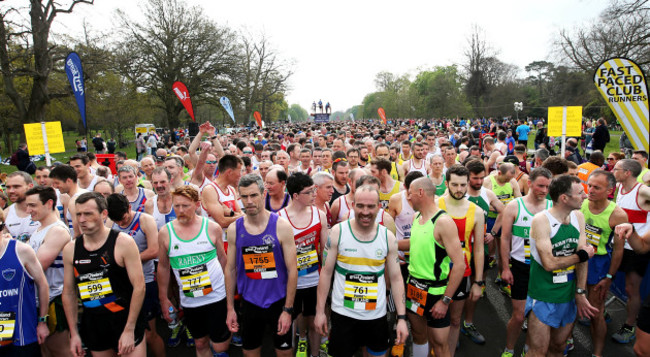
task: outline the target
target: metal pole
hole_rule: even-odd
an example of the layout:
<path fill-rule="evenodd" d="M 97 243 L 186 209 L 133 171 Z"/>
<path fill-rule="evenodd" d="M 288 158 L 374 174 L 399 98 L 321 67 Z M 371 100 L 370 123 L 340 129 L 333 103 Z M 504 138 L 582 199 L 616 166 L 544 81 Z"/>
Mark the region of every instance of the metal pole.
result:
<path fill-rule="evenodd" d="M 43 137 L 44 148 L 46 160 L 46 166 L 51 166 L 51 159 L 49 151 L 49 147 L 48 142 L 46 128 L 46 124 L 45 122 L 41 122 L 42 137 Z"/>
<path fill-rule="evenodd" d="M 566 133 L 567 119 L 567 106 L 564 106 L 563 109 L 562 130 L 561 151 L 561 157 L 564 158 L 565 152 Z"/>

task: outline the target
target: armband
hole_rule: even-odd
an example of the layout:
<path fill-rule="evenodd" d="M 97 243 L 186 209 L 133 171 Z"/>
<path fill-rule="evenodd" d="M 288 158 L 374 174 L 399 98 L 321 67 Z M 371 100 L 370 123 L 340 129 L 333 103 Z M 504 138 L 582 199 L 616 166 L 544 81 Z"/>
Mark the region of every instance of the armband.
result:
<path fill-rule="evenodd" d="M 584 262 L 588 260 L 589 260 L 589 256 L 587 252 L 585 250 L 581 249 L 582 250 L 579 250 L 575 253 L 578 255 L 580 263 Z"/>

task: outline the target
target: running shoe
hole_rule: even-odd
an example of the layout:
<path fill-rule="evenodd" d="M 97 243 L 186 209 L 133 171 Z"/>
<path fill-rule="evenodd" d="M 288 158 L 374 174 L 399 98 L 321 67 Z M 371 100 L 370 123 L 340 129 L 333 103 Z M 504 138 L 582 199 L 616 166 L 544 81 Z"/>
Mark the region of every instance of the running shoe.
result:
<path fill-rule="evenodd" d="M 325 356 L 329 357 L 328 351 L 329 341 L 330 340 L 326 340 L 325 342 L 320 344 L 320 349 L 319 347 L 320 352 L 320 356 Z"/>
<path fill-rule="evenodd" d="M 232 336 L 231 341 L 230 343 L 235 346 L 241 347 L 242 345 L 242 340 L 241 336 L 237 333 L 234 333 Z"/>
<path fill-rule="evenodd" d="M 497 262 L 496 258 L 493 256 L 489 256 L 488 259 L 488 268 L 492 268 L 496 266 Z"/>
<path fill-rule="evenodd" d="M 473 342 L 480 345 L 485 344 L 485 339 L 483 335 L 479 332 L 478 331 L 476 327 L 473 323 L 466 323 L 465 320 L 461 326 L 460 325 L 460 330 L 464 335 L 469 337 Z"/>
<path fill-rule="evenodd" d="M 574 341 L 573 337 L 571 337 L 567 339 L 565 348 L 563 354 L 563 356 L 568 356 L 568 353 L 573 350 L 574 350 L 575 346 L 574 345 Z"/>
<path fill-rule="evenodd" d="M 307 344 L 307 340 L 306 339 L 304 340 L 299 340 L 298 343 L 296 355 L 296 357 L 307 357 L 307 351 L 308 347 Z"/>
<path fill-rule="evenodd" d="M 501 354 L 501 357 L 513 357 L 513 353 L 505 351 Z"/>
<path fill-rule="evenodd" d="M 503 294 L 509 297 L 511 297 L 511 286 L 508 284 L 502 283 L 501 285 L 500 283 L 499 289 Z"/>
<path fill-rule="evenodd" d="M 185 329 L 187 339 L 186 342 L 186 346 L 189 347 L 193 347 L 195 346 L 195 342 L 193 337 L 188 328 Z"/>
<path fill-rule="evenodd" d="M 635 339 L 635 327 L 629 326 L 628 326 L 624 324 L 619 330 L 619 331 L 612 335 L 612 339 L 617 342 L 622 344 L 626 344 Z"/>
<path fill-rule="evenodd" d="M 404 344 L 402 343 L 403 344 L 394 345 L 391 350 L 390 356 L 393 357 L 403 357 L 404 353 Z"/>
<path fill-rule="evenodd" d="M 175 328 L 171 330 L 171 333 L 167 341 L 167 346 L 170 347 L 176 347 L 180 344 L 181 340 L 180 336 L 183 331 L 184 327 L 182 324 L 178 324 Z"/>

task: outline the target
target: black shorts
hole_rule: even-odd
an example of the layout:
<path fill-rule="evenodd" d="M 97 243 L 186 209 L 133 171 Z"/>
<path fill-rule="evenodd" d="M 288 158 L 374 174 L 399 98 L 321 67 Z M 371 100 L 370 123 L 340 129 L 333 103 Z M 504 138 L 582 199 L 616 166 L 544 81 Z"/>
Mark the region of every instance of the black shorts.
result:
<path fill-rule="evenodd" d="M 512 273 L 513 277 L 513 283 L 511 286 L 511 298 L 515 300 L 526 300 L 527 296 L 530 273 L 530 265 L 526 264 L 514 259 L 510 259 L 510 269 Z"/>
<path fill-rule="evenodd" d="M 331 316 L 331 329 L 329 338 L 330 342 L 328 351 L 330 355 L 338 357 L 346 357 L 355 355 L 359 348 L 363 346 L 367 348 L 370 355 L 380 355 L 386 353 L 389 347 L 389 334 L 388 321 L 386 316 L 377 319 L 369 320 L 359 320 L 347 317 L 332 311 Z"/>
<path fill-rule="evenodd" d="M 112 349 L 118 352 L 118 345 L 120 337 L 126 325 L 128 317 L 128 309 L 113 313 L 95 313 L 89 312 L 89 309 L 85 309 L 81 317 L 81 325 L 79 329 L 81 339 L 85 346 L 91 351 L 103 351 Z M 136 322 L 134 333 L 135 346 L 139 345 L 144 339 L 144 332 L 146 324 L 142 311 L 141 311 Z"/>
<path fill-rule="evenodd" d="M 279 350 L 287 350 L 292 348 L 292 328 L 284 335 L 277 335 L 278 321 L 286 300 L 282 298 L 267 308 L 262 308 L 245 300 L 242 301 L 241 316 L 241 335 L 243 342 L 242 348 L 245 350 L 253 350 L 261 346 L 266 326 L 270 329 L 273 335 L 274 347 Z"/>
<path fill-rule="evenodd" d="M 427 293 L 425 305 L 422 314 L 423 317 L 426 318 L 427 326 L 431 328 L 445 328 L 450 326 L 450 312 L 448 308 L 445 317 L 439 319 L 435 319 L 431 314 L 431 310 L 434 305 L 444 296 L 442 295 L 434 295 Z M 407 308 L 407 312 L 414 314 L 419 316 L 420 315 L 410 308 Z M 407 307 L 410 299 L 407 296 Z M 408 285 L 406 289 L 408 296 Z M 414 278 L 410 277 L 408 281 Z"/>
<path fill-rule="evenodd" d="M 183 307 L 185 324 L 194 338 L 200 338 L 208 336 L 213 343 L 220 343 L 230 339 L 230 332 L 226 324 L 227 310 L 227 303 L 225 298 L 219 301 L 198 307 Z"/>
<path fill-rule="evenodd" d="M 638 314 L 637 321 L 637 327 L 641 330 L 646 333 L 650 333 L 650 295 L 645 300 L 640 309 Z"/>
<path fill-rule="evenodd" d="M 68 330 L 69 329 L 67 321 L 63 307 L 61 294 L 50 301 L 48 308 L 48 327 L 51 334 Z"/>
<path fill-rule="evenodd" d="M 297 289 L 296 292 L 294 302 L 294 320 L 301 312 L 304 316 L 302 317 L 315 316 L 316 311 L 317 295 L 317 286 L 301 289 Z"/>
<path fill-rule="evenodd" d="M 625 273 L 635 272 L 642 277 L 645 275 L 648 264 L 650 260 L 650 253 L 642 254 L 638 254 L 631 250 L 624 249 L 624 254 L 620 265 L 618 270 Z"/>
<path fill-rule="evenodd" d="M 161 311 L 158 293 L 158 286 L 156 281 L 152 281 L 154 282 L 146 283 L 145 296 L 142 307 L 144 317 L 147 322 L 154 319 L 160 315 Z"/>
<path fill-rule="evenodd" d="M 464 300 L 468 298 L 471 287 L 471 280 L 469 276 L 467 277 L 463 277 L 460 283 L 458 288 L 454 294 L 455 295 L 451 298 L 455 301 Z"/>

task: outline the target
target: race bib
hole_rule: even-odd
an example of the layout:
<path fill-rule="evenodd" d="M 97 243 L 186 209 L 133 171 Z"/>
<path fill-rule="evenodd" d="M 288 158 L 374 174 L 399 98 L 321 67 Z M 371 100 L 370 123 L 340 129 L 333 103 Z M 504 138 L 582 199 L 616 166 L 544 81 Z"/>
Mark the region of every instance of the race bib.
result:
<path fill-rule="evenodd" d="M 273 279 L 278 277 L 272 246 L 270 245 L 262 245 L 260 246 L 250 246 L 242 248 L 242 255 L 245 267 L 246 274 L 249 278 L 258 280 L 261 279 Z"/>
<path fill-rule="evenodd" d="M 212 291 L 212 287 L 206 264 L 202 264 L 191 267 L 178 270 L 182 286 L 183 294 L 188 297 L 198 297 L 207 295 Z"/>
<path fill-rule="evenodd" d="M 603 229 L 600 228 L 586 223 L 585 227 L 585 231 L 588 243 L 592 244 L 596 249 L 599 246 L 601 237 L 602 235 Z"/>
<path fill-rule="evenodd" d="M 80 282 L 78 286 L 80 297 L 85 306 L 90 307 L 96 307 L 96 304 L 87 304 L 93 301 L 105 298 L 111 295 L 113 295 L 113 291 L 110 282 L 108 278 L 99 278 L 101 279 L 92 280 L 84 282 Z"/>
<path fill-rule="evenodd" d="M 558 269 L 553 271 L 553 283 L 555 284 L 559 284 L 566 283 L 571 280 L 574 280 L 575 272 L 575 266 L 571 266 L 565 269 Z"/>
<path fill-rule="evenodd" d="M 303 276 L 308 274 L 318 269 L 318 255 L 316 250 L 314 244 L 303 246 L 297 246 L 297 262 L 298 276 Z"/>
<path fill-rule="evenodd" d="M 512 201 L 513 198 L 511 194 L 506 194 L 502 195 L 498 195 L 497 198 L 505 205 L 511 201 Z"/>
<path fill-rule="evenodd" d="M 0 312 L 0 345 L 10 344 L 13 340 L 14 333 L 15 329 L 15 312 Z"/>
<path fill-rule="evenodd" d="M 525 262 L 526 264 L 530 264 L 530 239 L 528 238 L 524 238 L 524 254 Z"/>
<path fill-rule="evenodd" d="M 406 308 L 411 311 L 419 315 L 419 316 L 423 316 L 427 298 L 428 292 L 428 285 L 415 279 L 411 277 L 407 286 L 406 299 Z"/>
<path fill-rule="evenodd" d="M 344 306 L 351 309 L 358 310 L 372 310 L 376 309 L 378 293 L 378 277 L 375 275 L 371 275 L 348 273 L 346 276 L 344 288 Z"/>

